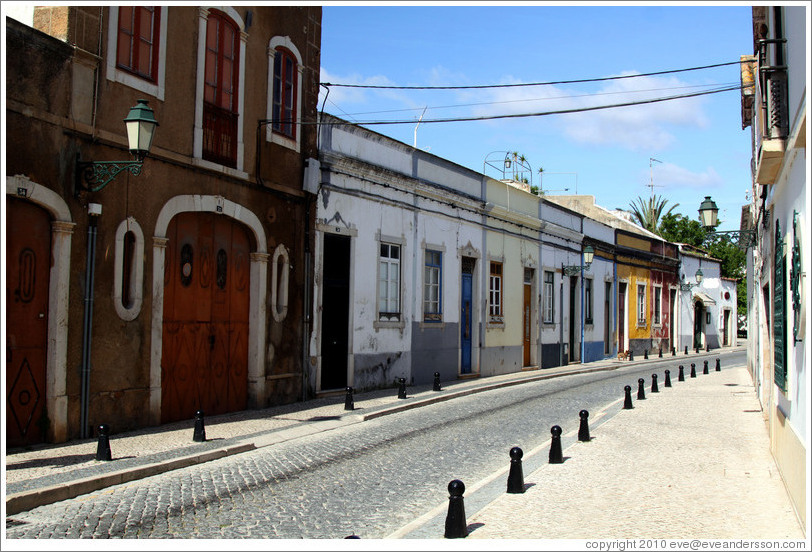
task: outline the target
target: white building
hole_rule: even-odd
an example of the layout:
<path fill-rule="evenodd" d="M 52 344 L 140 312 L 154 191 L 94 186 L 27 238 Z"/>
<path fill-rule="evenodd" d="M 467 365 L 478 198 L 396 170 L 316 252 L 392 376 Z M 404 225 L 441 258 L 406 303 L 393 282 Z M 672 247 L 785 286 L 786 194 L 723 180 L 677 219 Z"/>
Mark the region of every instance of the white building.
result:
<path fill-rule="evenodd" d="M 755 247 L 749 250 L 747 272 L 749 321 L 748 362 L 770 432 L 771 449 L 801 523 L 806 531 L 808 483 L 807 449 L 810 437 L 809 416 L 809 366 L 810 350 L 808 316 L 810 257 L 809 174 L 806 90 L 809 62 L 808 5 L 753 7 L 753 56 L 743 56 L 742 78 L 743 82 L 742 105 L 743 128 L 751 126 L 753 181 L 749 217 L 743 217 L 743 229 L 755 232 Z"/>
<path fill-rule="evenodd" d="M 481 326 L 483 322 L 483 283 L 487 277 L 483 244 L 484 176 L 373 132 L 326 115 L 322 121 L 320 139 L 321 178 L 318 191 L 315 254 L 315 277 L 310 385 L 313 391 L 323 392 L 351 386 L 360 389 L 392 386 L 401 376 L 410 384 L 429 384 L 438 371 L 443 381 L 480 372 Z"/>
<path fill-rule="evenodd" d="M 680 292 L 678 323 L 679 328 L 677 344 L 678 351 L 684 351 L 686 347 L 692 351 L 696 349 L 708 350 L 735 345 L 737 300 L 735 280 L 721 277 L 721 262 L 700 249 L 684 244 L 679 244 L 681 262 L 680 269 Z M 696 276 L 701 273 L 701 279 Z"/>

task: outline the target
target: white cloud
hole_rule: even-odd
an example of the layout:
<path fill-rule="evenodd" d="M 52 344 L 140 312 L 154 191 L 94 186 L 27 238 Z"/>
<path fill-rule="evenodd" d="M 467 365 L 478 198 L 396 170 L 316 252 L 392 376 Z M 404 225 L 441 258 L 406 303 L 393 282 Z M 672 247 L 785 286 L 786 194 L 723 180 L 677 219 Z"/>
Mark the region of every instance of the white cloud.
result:
<path fill-rule="evenodd" d="M 695 172 L 685 168 L 669 163 L 664 163 L 657 166 L 657 183 L 665 186 L 669 189 L 679 189 L 683 188 L 702 189 L 718 188 L 725 183 L 722 178 L 713 167 L 707 167 L 703 172 Z"/>
<path fill-rule="evenodd" d="M 563 114 L 555 118 L 555 123 L 568 138 L 579 144 L 613 145 L 633 150 L 658 151 L 666 148 L 675 142 L 674 127 L 705 128 L 709 122 L 703 110 L 704 100 L 700 97 L 695 97 L 633 106 Z M 653 77 L 641 77 L 606 82 L 598 88 L 589 91 L 583 83 L 580 90 L 561 86 L 521 87 L 489 90 L 489 104 L 473 106 L 474 114 L 480 116 L 511 113 L 529 113 L 584 109 L 597 106 L 638 102 L 701 90 L 675 78 Z M 465 97 L 474 98 L 478 94 L 469 92 Z M 513 83 L 517 80 L 506 80 L 502 82 Z M 478 97 L 483 101 L 480 91 Z"/>

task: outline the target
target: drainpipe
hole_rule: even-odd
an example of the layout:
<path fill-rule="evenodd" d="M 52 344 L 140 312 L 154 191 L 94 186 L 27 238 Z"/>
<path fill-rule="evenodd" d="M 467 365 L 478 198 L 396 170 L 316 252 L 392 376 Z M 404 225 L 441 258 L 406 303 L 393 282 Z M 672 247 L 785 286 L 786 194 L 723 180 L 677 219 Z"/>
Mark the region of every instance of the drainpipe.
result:
<path fill-rule="evenodd" d="M 91 203 L 88 206 L 88 233 L 84 304 L 83 334 L 81 376 L 80 409 L 80 438 L 84 439 L 88 437 L 88 409 L 90 378 L 90 361 L 92 337 L 93 293 L 95 274 L 95 255 L 98 218 L 101 214 L 102 208 L 101 204 Z"/>
<path fill-rule="evenodd" d="M 563 314 L 564 309 L 563 306 L 563 290 L 565 274 L 564 268 L 564 264 L 562 263 L 561 273 L 562 277 L 560 285 L 559 318 L 560 333 L 559 346 L 559 366 L 564 366 L 564 337 Z"/>

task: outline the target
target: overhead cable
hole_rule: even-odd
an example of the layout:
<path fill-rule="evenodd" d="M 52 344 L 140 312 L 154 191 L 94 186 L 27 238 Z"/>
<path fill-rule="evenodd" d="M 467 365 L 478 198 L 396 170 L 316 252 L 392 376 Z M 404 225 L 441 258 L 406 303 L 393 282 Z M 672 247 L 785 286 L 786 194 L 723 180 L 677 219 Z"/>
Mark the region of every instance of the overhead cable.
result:
<path fill-rule="evenodd" d="M 569 84 L 607 81 L 685 72 L 741 64 L 742 61 L 729 62 L 688 68 L 645 73 L 596 78 L 528 83 L 500 84 L 490 85 L 448 86 L 412 86 L 390 85 L 373 85 L 338 83 L 321 83 L 321 85 L 328 87 L 362 88 L 373 89 L 421 90 L 453 90 L 499 88 L 504 88 Z"/>
<path fill-rule="evenodd" d="M 738 85 L 714 90 L 690 93 L 644 100 L 638 100 L 622 103 L 589 107 L 583 107 L 552 111 L 547 111 L 530 113 L 510 114 L 447 118 L 423 119 L 421 123 L 437 123 L 460 122 L 515 118 L 539 117 L 543 116 L 584 112 L 631 106 L 648 104 L 707 95 L 736 90 L 740 90 L 745 87 Z M 386 120 L 358 121 L 353 124 L 364 125 L 407 124 L 414 124 L 414 118 L 405 120 Z M 328 122 L 322 121 L 321 124 L 346 124 L 346 122 Z"/>

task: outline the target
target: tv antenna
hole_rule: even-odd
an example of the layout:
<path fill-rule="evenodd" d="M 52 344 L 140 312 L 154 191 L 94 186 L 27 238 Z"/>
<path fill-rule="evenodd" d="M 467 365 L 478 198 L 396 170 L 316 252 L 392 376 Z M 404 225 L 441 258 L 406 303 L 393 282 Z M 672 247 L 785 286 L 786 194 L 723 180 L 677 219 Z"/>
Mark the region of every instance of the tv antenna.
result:
<path fill-rule="evenodd" d="M 654 194 L 654 189 L 655 185 L 653 183 L 653 169 L 652 162 L 662 163 L 663 162 L 653 158 L 650 158 L 649 162 L 650 166 L 650 184 L 648 185 L 651 189 L 651 195 L 653 198 Z M 657 185 L 657 187 L 662 187 L 661 185 Z"/>

